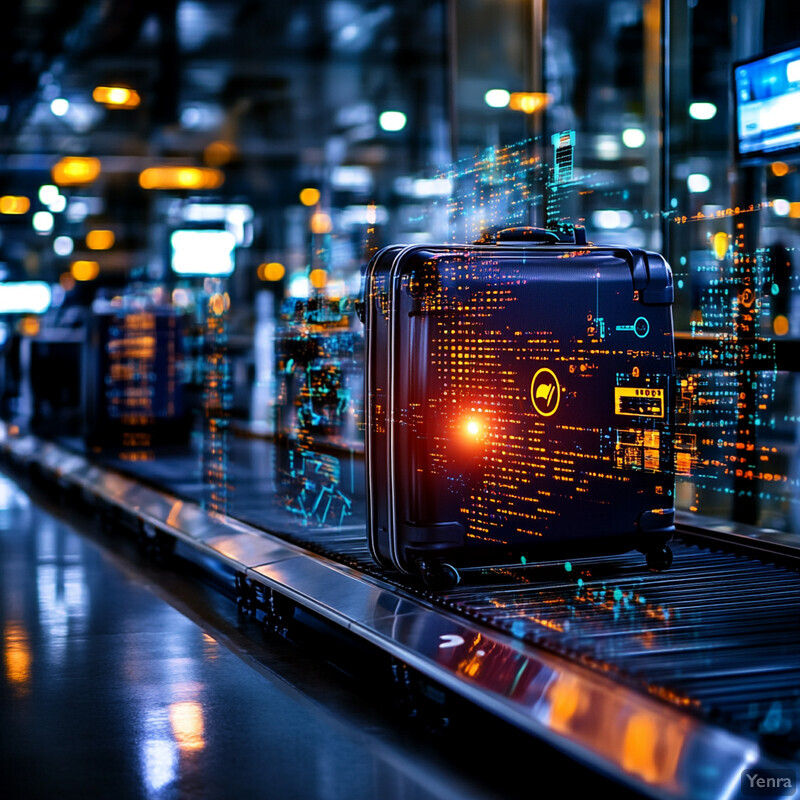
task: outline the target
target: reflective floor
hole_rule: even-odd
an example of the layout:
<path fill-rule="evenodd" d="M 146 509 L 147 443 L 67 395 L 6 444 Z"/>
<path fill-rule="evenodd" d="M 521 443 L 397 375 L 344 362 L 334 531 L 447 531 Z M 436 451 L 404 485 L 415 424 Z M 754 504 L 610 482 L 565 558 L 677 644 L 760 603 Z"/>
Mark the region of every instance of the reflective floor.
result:
<path fill-rule="evenodd" d="M 282 640 L 262 644 L 244 628 L 232 602 L 189 577 L 151 565 L 119 537 L 106 535 L 88 518 L 51 504 L 35 489 L 32 497 L 6 476 L 0 475 L 0 621 L 3 655 L 0 683 L 0 791 L 3 797 L 25 798 L 228 797 L 325 798 L 474 798 L 509 796 L 515 792 L 499 789 L 490 769 L 485 778 L 432 748 L 429 742 L 404 728 L 391 725 L 354 688 Z"/>

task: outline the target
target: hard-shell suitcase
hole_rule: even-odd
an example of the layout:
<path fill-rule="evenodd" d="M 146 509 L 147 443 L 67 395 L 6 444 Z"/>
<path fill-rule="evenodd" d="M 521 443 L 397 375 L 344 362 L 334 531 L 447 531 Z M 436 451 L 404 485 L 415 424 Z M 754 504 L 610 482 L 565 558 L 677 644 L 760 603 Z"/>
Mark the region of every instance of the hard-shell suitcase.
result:
<path fill-rule="evenodd" d="M 422 575 L 428 581 L 456 582 L 458 567 L 641 550 L 652 569 L 668 568 L 672 556 L 666 544 L 674 532 L 673 403 L 675 371 L 672 314 L 673 288 L 671 270 L 661 255 L 635 249 L 585 244 L 585 234 L 567 245 L 549 231 L 527 228 L 499 231 L 493 243 L 463 246 L 437 245 L 390 246 L 375 254 L 366 269 L 364 303 L 366 366 L 365 400 L 368 533 L 372 556 L 384 567 Z"/>

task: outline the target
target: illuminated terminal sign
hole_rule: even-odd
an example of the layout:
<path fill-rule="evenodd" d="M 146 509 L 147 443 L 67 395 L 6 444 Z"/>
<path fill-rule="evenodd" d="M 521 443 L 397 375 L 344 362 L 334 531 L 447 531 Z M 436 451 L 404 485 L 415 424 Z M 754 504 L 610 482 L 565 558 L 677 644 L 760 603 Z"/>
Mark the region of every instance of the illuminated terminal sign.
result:
<path fill-rule="evenodd" d="M 233 273 L 235 265 L 234 256 L 236 241 L 234 234 L 225 230 L 203 230 L 188 229 L 174 231 L 171 236 L 171 267 L 174 273 L 186 276 L 203 276 L 226 277 Z"/>

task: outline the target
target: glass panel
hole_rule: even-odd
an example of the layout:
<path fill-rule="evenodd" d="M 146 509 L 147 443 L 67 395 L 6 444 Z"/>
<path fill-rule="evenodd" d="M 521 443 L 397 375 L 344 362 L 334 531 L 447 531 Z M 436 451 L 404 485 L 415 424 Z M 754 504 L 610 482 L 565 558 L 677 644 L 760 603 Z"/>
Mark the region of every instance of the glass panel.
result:
<path fill-rule="evenodd" d="M 733 63 L 791 45 L 786 31 L 796 31 L 800 16 L 783 3 L 726 1 L 717 3 L 669 2 L 668 202 L 665 209 L 666 251 L 676 276 L 675 318 L 681 381 L 678 429 L 678 506 L 682 509 L 747 524 L 797 531 L 797 472 L 794 466 L 797 434 L 796 377 L 782 371 L 797 368 L 796 347 L 800 328 L 795 271 L 800 234 L 800 213 L 791 213 L 800 194 L 795 154 L 777 150 L 753 163 L 736 159 L 737 138 L 746 128 L 736 120 L 735 92 L 741 107 L 764 93 L 777 95 L 780 82 L 793 58 L 754 74 L 752 92 L 734 81 Z M 752 119 L 769 124 L 769 108 L 770 99 Z"/>

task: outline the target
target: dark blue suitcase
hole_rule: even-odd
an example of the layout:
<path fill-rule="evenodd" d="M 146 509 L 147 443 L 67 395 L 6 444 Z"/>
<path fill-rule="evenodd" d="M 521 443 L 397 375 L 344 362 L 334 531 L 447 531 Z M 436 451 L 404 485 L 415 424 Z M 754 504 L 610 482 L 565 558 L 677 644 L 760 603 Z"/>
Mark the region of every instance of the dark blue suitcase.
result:
<path fill-rule="evenodd" d="M 672 272 L 662 256 L 635 249 L 562 242 L 551 232 L 528 228 L 500 231 L 492 244 L 391 246 L 377 253 L 366 268 L 364 306 L 366 353 L 365 399 L 368 533 L 372 555 L 382 566 L 443 583 L 458 581 L 458 567 L 641 550 L 653 570 L 667 568 L 672 561 L 667 543 L 674 530 L 673 418 L 675 382 Z"/>

